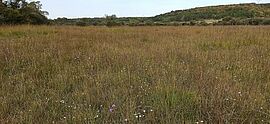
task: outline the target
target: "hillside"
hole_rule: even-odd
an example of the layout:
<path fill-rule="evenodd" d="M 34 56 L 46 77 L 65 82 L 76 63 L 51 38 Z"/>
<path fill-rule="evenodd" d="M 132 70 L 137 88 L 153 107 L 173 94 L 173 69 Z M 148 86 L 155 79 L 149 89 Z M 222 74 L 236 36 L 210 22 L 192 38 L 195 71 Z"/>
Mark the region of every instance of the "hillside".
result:
<path fill-rule="evenodd" d="M 251 3 L 247 4 L 241 4 L 225 5 L 215 6 L 201 7 L 184 10 L 180 10 L 174 11 L 156 16 L 150 19 L 152 20 L 150 21 L 167 23 L 170 22 L 182 22 L 195 21 L 199 21 L 212 20 L 212 22 L 217 22 L 222 20 L 225 21 L 229 21 L 233 19 L 243 20 L 246 19 L 265 19 L 270 18 L 270 3 L 264 4 L 260 4 Z"/>
<path fill-rule="evenodd" d="M 182 25 L 270 25 L 270 3 L 262 4 L 249 3 L 247 4 L 241 4 L 225 5 L 215 6 L 201 7 L 184 10 L 179 10 L 159 15 L 152 17 L 123 17 L 119 18 L 114 15 L 102 18 L 79 18 L 75 19 L 59 18 L 51 21 L 53 24 L 60 25 L 77 25 L 81 26 L 94 25 L 120 26 L 121 25 L 137 26 L 152 25 L 171 25 L 175 26 Z"/>

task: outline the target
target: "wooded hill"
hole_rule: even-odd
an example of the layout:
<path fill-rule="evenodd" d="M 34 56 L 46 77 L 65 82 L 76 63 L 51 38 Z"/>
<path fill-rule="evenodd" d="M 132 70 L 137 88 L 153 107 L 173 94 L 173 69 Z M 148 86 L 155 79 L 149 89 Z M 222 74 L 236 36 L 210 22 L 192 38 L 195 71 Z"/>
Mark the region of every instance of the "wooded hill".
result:
<path fill-rule="evenodd" d="M 170 25 L 174 26 L 183 25 L 270 25 L 270 3 L 260 4 L 251 3 L 243 4 L 224 5 L 216 6 L 201 7 L 184 10 L 179 10 L 173 11 L 163 14 L 152 17 L 121 17 L 119 18 L 115 15 L 107 16 L 100 18 L 75 18 L 77 19 L 60 18 L 49 20 L 46 18 L 47 12 L 45 11 L 41 11 L 41 3 L 37 1 L 38 2 L 28 2 L 25 0 L 0 0 L 0 24 L 40 24 L 63 25 L 70 25 L 89 26 L 87 25 L 102 26 L 104 25 L 109 26 L 119 26 L 123 25 L 134 26 Z"/>
<path fill-rule="evenodd" d="M 183 25 L 270 25 L 270 3 L 262 4 L 248 3 L 246 4 L 241 4 L 225 5 L 215 6 L 201 7 L 184 10 L 171 11 L 171 12 L 159 15 L 152 17 L 123 17 L 119 18 L 115 15 L 109 16 L 102 18 L 82 18 L 74 19 L 60 18 L 52 20 L 52 24 L 63 25 L 78 25 L 82 26 L 91 25 L 101 25 L 114 26 L 127 25 L 131 26 L 160 25 L 170 25 L 174 26 Z"/>
<path fill-rule="evenodd" d="M 269 24 L 270 12 L 270 3 L 264 4 L 259 4 L 251 3 L 249 4 L 241 4 L 227 5 L 213 6 L 205 7 L 201 7 L 185 10 L 180 10 L 174 11 L 156 16 L 150 19 L 150 20 L 154 22 L 165 23 L 180 23 L 178 22 L 186 23 L 188 22 L 192 24 L 192 23 L 197 24 L 246 24 Z"/>

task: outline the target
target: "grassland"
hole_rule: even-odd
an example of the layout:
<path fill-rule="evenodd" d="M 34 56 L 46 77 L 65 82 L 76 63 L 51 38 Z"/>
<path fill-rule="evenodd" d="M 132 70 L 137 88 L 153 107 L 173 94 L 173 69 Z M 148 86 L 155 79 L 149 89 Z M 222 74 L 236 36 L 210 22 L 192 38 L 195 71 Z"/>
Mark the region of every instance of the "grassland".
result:
<path fill-rule="evenodd" d="M 1 26 L 0 31 L 0 123 L 88 123 L 195 123 L 270 123 L 270 26 L 203 27 L 120 27 L 108 28 L 104 27 L 32 26 Z"/>

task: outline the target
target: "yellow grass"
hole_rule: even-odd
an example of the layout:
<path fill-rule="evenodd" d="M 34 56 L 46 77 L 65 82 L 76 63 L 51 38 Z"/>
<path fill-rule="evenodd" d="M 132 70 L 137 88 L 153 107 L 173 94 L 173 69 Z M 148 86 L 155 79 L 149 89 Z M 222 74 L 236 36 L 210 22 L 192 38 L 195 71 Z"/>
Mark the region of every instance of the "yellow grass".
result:
<path fill-rule="evenodd" d="M 270 123 L 270 27 L 251 26 L 207 27 L 117 27 L 113 28 L 99 27 L 37 26 L 1 26 L 0 31 L 0 123 L 118 123 L 210 123 Z"/>

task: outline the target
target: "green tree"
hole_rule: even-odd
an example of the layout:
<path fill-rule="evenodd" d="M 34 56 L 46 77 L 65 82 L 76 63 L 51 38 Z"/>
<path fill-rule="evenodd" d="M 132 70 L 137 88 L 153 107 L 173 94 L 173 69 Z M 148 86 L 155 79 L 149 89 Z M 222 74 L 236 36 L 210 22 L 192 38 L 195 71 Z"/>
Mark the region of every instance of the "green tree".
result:
<path fill-rule="evenodd" d="M 5 1 L 1 0 L 0 7 L 0 24 L 23 24 L 27 23 L 34 24 L 42 24 L 47 23 L 48 19 L 47 21 L 46 15 L 49 13 L 45 11 L 41 11 L 41 8 L 42 4 L 38 1 L 31 2 L 29 3 L 25 1 L 27 0 L 9 0 Z"/>
<path fill-rule="evenodd" d="M 26 6 L 21 9 L 20 8 L 21 12 L 21 13 L 24 17 L 24 23 L 38 24 L 42 24 L 47 23 L 47 19 L 45 15 L 48 15 L 48 12 L 45 11 L 41 11 L 41 6 L 42 6 L 39 1 L 36 2 L 31 2 Z"/>
<path fill-rule="evenodd" d="M 4 3 L 3 5 L 3 0 L 0 0 L 0 24 L 3 24 L 4 22 L 4 18 L 3 11 L 5 8 Z"/>
<path fill-rule="evenodd" d="M 120 25 L 116 22 L 117 16 L 115 15 L 110 15 L 112 16 L 106 15 L 105 14 L 106 22 L 106 26 L 110 27 Z"/>

